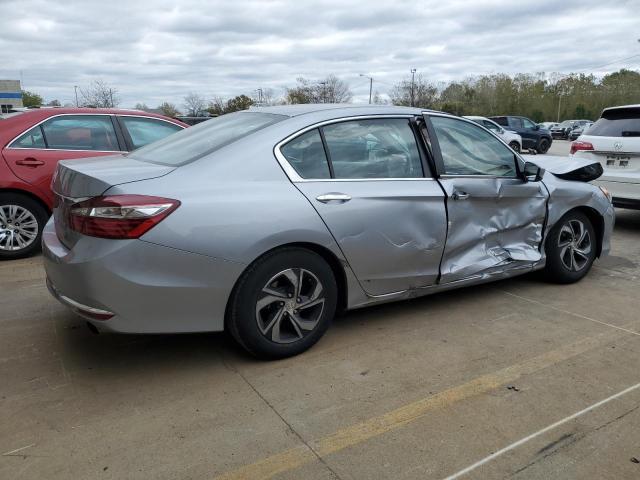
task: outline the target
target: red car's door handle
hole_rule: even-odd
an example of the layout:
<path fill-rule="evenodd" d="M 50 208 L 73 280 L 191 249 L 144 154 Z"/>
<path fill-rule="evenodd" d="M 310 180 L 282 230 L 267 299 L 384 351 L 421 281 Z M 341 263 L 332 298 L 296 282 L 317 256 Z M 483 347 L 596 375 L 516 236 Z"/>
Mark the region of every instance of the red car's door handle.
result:
<path fill-rule="evenodd" d="M 33 168 L 44 165 L 45 163 L 44 161 L 33 158 L 27 158 L 23 159 L 17 160 L 15 162 L 16 165 L 31 167 Z"/>

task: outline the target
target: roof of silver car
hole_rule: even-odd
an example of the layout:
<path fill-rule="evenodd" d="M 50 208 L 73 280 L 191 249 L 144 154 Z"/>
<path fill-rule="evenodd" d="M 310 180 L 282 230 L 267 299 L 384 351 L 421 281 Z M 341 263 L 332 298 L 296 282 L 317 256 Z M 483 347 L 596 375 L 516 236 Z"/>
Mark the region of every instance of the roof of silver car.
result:
<path fill-rule="evenodd" d="M 347 104 L 295 104 L 297 105 L 263 106 L 252 107 L 248 110 L 253 111 L 290 116 L 291 117 L 323 111 L 332 111 L 327 113 L 342 115 L 356 115 L 361 114 L 365 115 L 374 114 L 418 114 L 427 110 L 414 107 L 408 107 L 388 105 L 373 105 L 365 104 L 361 105 Z"/>

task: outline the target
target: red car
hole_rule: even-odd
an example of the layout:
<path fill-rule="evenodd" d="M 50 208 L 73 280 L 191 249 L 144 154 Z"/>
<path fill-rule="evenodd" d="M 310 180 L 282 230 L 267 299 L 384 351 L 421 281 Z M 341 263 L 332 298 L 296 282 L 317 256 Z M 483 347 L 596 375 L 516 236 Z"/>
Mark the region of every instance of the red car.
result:
<path fill-rule="evenodd" d="M 133 110 L 78 108 L 54 108 L 50 109 L 35 109 L 0 121 L 0 259 L 10 259 L 26 256 L 39 249 L 42 230 L 53 208 L 53 195 L 50 189 L 51 179 L 59 160 L 111 155 L 128 152 L 188 127 L 185 123 L 164 116 Z"/>

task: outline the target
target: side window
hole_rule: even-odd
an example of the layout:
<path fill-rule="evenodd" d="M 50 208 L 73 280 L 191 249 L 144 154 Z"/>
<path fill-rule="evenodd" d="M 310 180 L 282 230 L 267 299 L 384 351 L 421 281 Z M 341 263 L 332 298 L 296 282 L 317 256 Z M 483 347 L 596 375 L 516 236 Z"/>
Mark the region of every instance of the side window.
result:
<path fill-rule="evenodd" d="M 535 124 L 531 121 L 527 119 L 521 119 L 525 128 L 529 129 L 533 129 L 535 126 Z"/>
<path fill-rule="evenodd" d="M 330 178 L 330 172 L 322 141 L 318 129 L 314 129 L 303 134 L 295 138 L 280 148 L 281 153 L 283 154 L 289 163 L 302 178 L 309 179 L 321 179 Z"/>
<path fill-rule="evenodd" d="M 106 115 L 66 115 L 53 118 L 42 124 L 42 126 L 48 147 L 53 149 L 76 150 L 115 151 L 120 150 L 111 118 Z"/>
<path fill-rule="evenodd" d="M 508 121 L 506 117 L 492 117 L 493 120 L 500 125 L 504 126 L 508 126 Z"/>
<path fill-rule="evenodd" d="M 29 130 L 13 142 L 10 147 L 17 148 L 23 148 L 42 149 L 46 148 L 45 142 L 42 133 L 40 126 L 36 126 Z"/>
<path fill-rule="evenodd" d="M 125 116 L 119 116 L 120 120 L 129 134 L 134 149 L 136 149 L 158 140 L 162 139 L 178 131 L 182 130 L 182 127 L 169 122 L 150 118 Z"/>
<path fill-rule="evenodd" d="M 418 178 L 423 177 L 422 164 L 414 135 L 410 127 L 408 119 L 372 119 L 347 121 L 325 126 L 323 130 L 335 178 L 342 179 L 390 178 Z"/>
<path fill-rule="evenodd" d="M 485 120 L 483 122 L 484 127 L 494 132 L 498 132 L 500 131 L 499 126 L 492 122 Z"/>
<path fill-rule="evenodd" d="M 523 128 L 523 122 L 521 118 L 514 117 L 510 117 L 512 118 L 509 118 L 509 125 L 513 128 Z"/>
<path fill-rule="evenodd" d="M 433 116 L 431 120 L 439 143 L 443 159 L 445 174 L 452 175 L 480 175 L 512 177 L 516 176 L 514 153 L 501 142 L 489 133 L 471 123 L 453 118 Z"/>

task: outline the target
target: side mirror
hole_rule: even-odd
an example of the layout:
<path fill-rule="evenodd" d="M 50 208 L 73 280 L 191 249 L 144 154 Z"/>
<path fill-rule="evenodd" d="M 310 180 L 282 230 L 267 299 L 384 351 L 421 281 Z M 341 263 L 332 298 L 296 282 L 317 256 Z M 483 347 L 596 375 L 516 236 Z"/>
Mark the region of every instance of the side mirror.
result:
<path fill-rule="evenodd" d="M 533 130 L 537 130 L 536 131 L 540 129 L 540 127 L 537 123 L 535 126 L 534 124 Z"/>
<path fill-rule="evenodd" d="M 545 170 L 539 167 L 533 163 L 527 161 L 524 166 L 523 175 L 525 182 L 539 182 L 542 178 L 544 174 Z"/>

